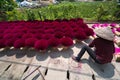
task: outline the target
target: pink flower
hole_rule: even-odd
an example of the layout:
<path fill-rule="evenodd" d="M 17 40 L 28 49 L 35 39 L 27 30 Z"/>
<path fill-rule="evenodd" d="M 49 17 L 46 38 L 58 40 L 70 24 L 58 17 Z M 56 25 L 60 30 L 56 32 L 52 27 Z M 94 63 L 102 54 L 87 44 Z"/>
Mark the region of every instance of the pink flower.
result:
<path fill-rule="evenodd" d="M 77 28 L 73 28 L 73 32 L 75 33 L 79 31 L 84 32 L 84 29 L 79 27 L 75 27 Z"/>
<path fill-rule="evenodd" d="M 102 27 L 106 27 L 110 25 L 106 23 L 99 25 Z"/>
<path fill-rule="evenodd" d="M 70 24 L 71 28 L 75 28 L 78 27 L 78 24 L 74 23 L 76 22 L 69 21 L 69 26 Z"/>
<path fill-rule="evenodd" d="M 0 48 L 2 48 L 6 47 L 5 44 L 5 39 L 0 39 Z"/>
<path fill-rule="evenodd" d="M 11 47 L 12 47 L 15 41 L 15 39 L 13 38 L 11 39 L 6 39 L 5 41 L 5 45 Z"/>
<path fill-rule="evenodd" d="M 33 36 L 33 34 L 31 33 L 26 33 L 28 34 L 24 34 L 22 37 L 22 38 L 27 39 L 28 38 L 32 38 Z"/>
<path fill-rule="evenodd" d="M 24 27 L 21 25 L 15 25 L 17 26 L 13 29 L 22 29 Z M 20 23 L 19 21 L 18 24 Z"/>
<path fill-rule="evenodd" d="M 81 28 L 88 28 L 88 25 L 84 23 L 80 23 L 79 26 Z"/>
<path fill-rule="evenodd" d="M 41 34 L 45 33 L 45 30 L 44 29 L 37 29 L 37 33 L 43 33 Z"/>
<path fill-rule="evenodd" d="M 90 28 L 88 28 L 84 29 L 84 30 L 87 36 L 89 36 L 94 35 L 94 31 Z"/>
<path fill-rule="evenodd" d="M 86 34 L 83 32 L 77 31 L 79 32 L 77 32 L 74 34 L 75 38 L 79 40 L 83 40 L 87 38 Z"/>
<path fill-rule="evenodd" d="M 114 28 L 112 28 L 112 32 L 115 34 L 116 29 Z"/>
<path fill-rule="evenodd" d="M 8 33 L 9 34 L 6 34 L 2 37 L 5 39 L 9 39 L 13 37 L 13 35 Z"/>
<path fill-rule="evenodd" d="M 4 30 L 4 34 L 11 33 L 12 33 L 12 29 L 2 29 Z M 1 32 L 3 32 L 2 30 Z"/>
<path fill-rule="evenodd" d="M 11 29 L 12 33 L 16 33 L 21 32 L 21 29 Z"/>
<path fill-rule="evenodd" d="M 60 38 L 64 37 L 64 33 L 59 31 L 60 32 L 55 32 L 55 36 L 56 38 Z"/>
<path fill-rule="evenodd" d="M 53 21 L 52 24 L 53 27 L 54 25 L 54 28 L 58 26 L 60 23 L 57 21 Z"/>
<path fill-rule="evenodd" d="M 118 24 L 113 23 L 110 24 L 111 27 L 114 27 Z"/>
<path fill-rule="evenodd" d="M 14 44 L 14 48 L 18 48 L 26 46 L 25 45 L 25 39 L 19 39 L 15 41 Z"/>
<path fill-rule="evenodd" d="M 61 27 L 57 27 L 53 30 L 56 32 L 63 32 L 63 29 Z"/>
<path fill-rule="evenodd" d="M 74 36 L 72 31 L 67 31 L 64 33 L 65 37 L 68 37 L 73 38 Z"/>
<path fill-rule="evenodd" d="M 29 29 L 27 32 L 28 33 L 32 33 L 33 34 L 37 33 L 37 30 L 33 29 Z"/>
<path fill-rule="evenodd" d="M 45 33 L 50 34 L 48 33 L 53 34 L 54 32 L 54 30 L 52 29 L 47 29 L 49 30 L 45 30 Z"/>
<path fill-rule="evenodd" d="M 48 43 L 49 41 L 49 46 L 54 47 L 56 47 L 60 45 L 60 40 L 57 38 L 54 37 L 50 39 L 49 39 Z"/>
<path fill-rule="evenodd" d="M 120 28 L 117 28 L 116 31 L 120 32 Z"/>
<path fill-rule="evenodd" d="M 23 38 L 21 37 L 25 34 L 23 32 L 20 32 L 13 34 L 13 37 L 16 38 Z"/>
<path fill-rule="evenodd" d="M 0 34 L 0 39 L 2 39 L 3 38 L 3 34 L 1 32 Z"/>
<path fill-rule="evenodd" d="M 39 33 L 37 33 L 33 35 L 34 38 L 41 39 L 43 38 L 43 34 Z"/>
<path fill-rule="evenodd" d="M 0 29 L 0 33 L 4 33 L 5 29 Z M 10 32 L 10 31 L 9 30 L 9 32 Z"/>
<path fill-rule="evenodd" d="M 67 27 L 63 29 L 63 32 L 69 31 L 67 32 L 73 32 L 73 29 L 69 27 Z"/>
<path fill-rule="evenodd" d="M 61 38 L 60 41 L 62 45 L 68 47 L 73 45 L 73 40 L 72 39 L 68 37 L 63 37 L 65 38 Z"/>
<path fill-rule="evenodd" d="M 3 29 L 8 29 L 8 25 L 7 25 L 4 23 L 0 25 L 1 27 L 0 28 Z"/>
<path fill-rule="evenodd" d="M 100 26 L 100 24 L 93 24 L 92 27 L 94 29 Z"/>
<path fill-rule="evenodd" d="M 34 47 L 34 45 L 37 40 L 36 38 L 29 38 L 25 40 L 25 46 L 30 47 Z"/>
<path fill-rule="evenodd" d="M 84 20 L 82 18 L 78 18 L 76 19 L 77 23 L 83 23 Z"/>
<path fill-rule="evenodd" d="M 120 48 L 115 48 L 115 54 L 120 54 Z"/>
<path fill-rule="evenodd" d="M 20 30 L 24 33 L 27 33 L 28 29 L 25 27 L 22 29 Z"/>
<path fill-rule="evenodd" d="M 45 34 L 42 36 L 44 37 L 42 38 L 47 40 L 54 37 L 54 35 L 52 34 Z"/>
<path fill-rule="evenodd" d="M 43 39 L 39 40 L 38 39 L 35 43 L 34 48 L 37 50 L 46 50 L 48 47 L 48 41 Z"/>

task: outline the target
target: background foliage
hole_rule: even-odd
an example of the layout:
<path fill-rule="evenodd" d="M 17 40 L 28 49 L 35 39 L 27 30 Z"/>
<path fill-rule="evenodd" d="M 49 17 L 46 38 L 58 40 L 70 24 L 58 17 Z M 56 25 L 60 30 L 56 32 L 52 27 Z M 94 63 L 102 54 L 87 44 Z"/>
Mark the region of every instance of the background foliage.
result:
<path fill-rule="evenodd" d="M 7 19 L 8 21 L 19 20 L 43 20 L 47 19 L 51 20 L 60 19 L 65 19 L 78 18 L 82 18 L 86 20 L 94 20 L 98 21 L 105 20 L 120 20 L 119 13 L 118 14 L 119 8 L 117 6 L 117 2 L 115 1 L 108 1 L 100 2 L 102 1 L 88 2 L 74 2 L 62 1 L 61 3 L 54 5 L 56 4 L 52 4 L 48 6 L 40 8 L 29 9 L 27 8 L 18 8 L 11 11 L 7 10 Z"/>
<path fill-rule="evenodd" d="M 18 5 L 12 0 L 0 0 L 0 20 L 6 19 L 7 15 L 6 16 L 6 11 L 11 11 Z"/>

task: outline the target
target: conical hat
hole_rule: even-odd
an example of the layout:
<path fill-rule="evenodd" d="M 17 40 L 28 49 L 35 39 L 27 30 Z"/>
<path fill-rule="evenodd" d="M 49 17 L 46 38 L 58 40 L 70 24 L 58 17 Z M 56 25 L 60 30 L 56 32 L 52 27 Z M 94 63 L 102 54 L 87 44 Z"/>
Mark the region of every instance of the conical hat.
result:
<path fill-rule="evenodd" d="M 98 27 L 100 28 L 96 28 L 94 31 L 98 36 L 104 39 L 112 41 L 114 40 L 114 35 L 110 27 Z"/>

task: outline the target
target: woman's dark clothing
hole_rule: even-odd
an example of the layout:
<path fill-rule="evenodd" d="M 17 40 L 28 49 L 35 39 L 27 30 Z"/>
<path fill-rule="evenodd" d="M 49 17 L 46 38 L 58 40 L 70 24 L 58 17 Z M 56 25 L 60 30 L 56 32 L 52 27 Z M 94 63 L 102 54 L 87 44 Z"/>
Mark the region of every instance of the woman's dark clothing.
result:
<path fill-rule="evenodd" d="M 84 46 L 81 50 L 77 57 L 75 58 L 79 61 L 80 60 L 86 50 L 89 54 L 91 58 L 92 57 L 95 61 L 97 63 L 103 64 L 111 62 L 113 58 L 113 53 L 115 52 L 114 43 L 113 41 L 109 41 L 101 38 L 97 38 L 93 40 L 92 43 L 89 44 L 89 47 L 88 46 Z M 95 47 L 95 51 L 93 51 L 90 47 Z"/>

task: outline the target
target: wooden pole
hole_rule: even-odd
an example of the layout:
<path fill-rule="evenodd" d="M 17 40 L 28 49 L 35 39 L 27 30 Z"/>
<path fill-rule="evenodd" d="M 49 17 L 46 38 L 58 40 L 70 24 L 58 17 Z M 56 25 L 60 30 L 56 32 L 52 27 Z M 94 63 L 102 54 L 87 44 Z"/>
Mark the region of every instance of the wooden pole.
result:
<path fill-rule="evenodd" d="M 42 66 L 38 66 L 37 68 L 28 75 L 22 80 L 25 80 L 27 78 L 33 73 L 41 67 Z"/>

